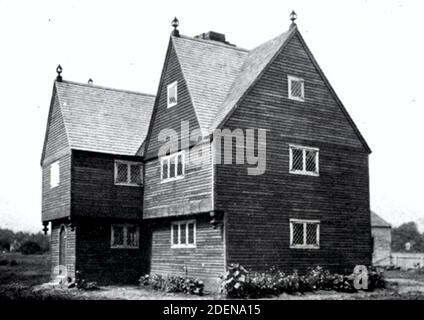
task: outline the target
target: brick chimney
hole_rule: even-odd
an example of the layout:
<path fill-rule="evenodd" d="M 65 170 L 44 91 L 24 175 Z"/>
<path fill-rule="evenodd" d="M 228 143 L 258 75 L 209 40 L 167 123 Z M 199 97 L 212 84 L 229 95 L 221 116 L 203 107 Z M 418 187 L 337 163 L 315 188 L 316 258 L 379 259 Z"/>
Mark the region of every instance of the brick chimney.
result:
<path fill-rule="evenodd" d="M 210 40 L 220 42 L 227 44 L 231 44 L 225 39 L 225 34 L 220 33 L 212 31 L 208 31 L 210 32 L 200 34 L 194 37 L 197 38 L 206 40 Z"/>

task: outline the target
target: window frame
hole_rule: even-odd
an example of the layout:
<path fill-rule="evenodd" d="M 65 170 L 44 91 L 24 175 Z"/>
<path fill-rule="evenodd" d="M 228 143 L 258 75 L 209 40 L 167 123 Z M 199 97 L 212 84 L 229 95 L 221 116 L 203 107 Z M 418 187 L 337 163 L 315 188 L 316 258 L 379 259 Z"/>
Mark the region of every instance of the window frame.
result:
<path fill-rule="evenodd" d="M 143 165 L 141 162 L 124 160 L 117 160 L 117 158 L 114 162 L 114 183 L 115 185 L 126 186 L 139 187 L 143 186 Z M 121 182 L 117 181 L 118 175 L 118 164 L 125 164 L 127 167 L 127 182 Z M 136 166 L 136 165 L 140 166 L 140 184 L 135 183 L 131 182 L 131 166 Z"/>
<path fill-rule="evenodd" d="M 289 244 L 291 249 L 320 249 L 320 229 L 321 221 L 319 220 L 297 219 L 289 219 L 290 236 L 289 240 Z M 293 238 L 294 234 L 293 225 L 294 223 L 299 224 L 303 224 L 303 244 L 293 244 Z M 307 224 L 311 224 L 316 225 L 316 244 L 307 244 Z"/>
<path fill-rule="evenodd" d="M 289 173 L 294 174 L 305 175 L 314 176 L 318 176 L 320 175 L 319 166 L 319 148 L 292 144 L 289 144 Z M 293 149 L 301 149 L 302 151 L 302 170 L 299 170 L 293 169 Z M 311 151 L 315 152 L 315 165 L 316 169 L 314 172 L 306 170 L 306 151 Z"/>
<path fill-rule="evenodd" d="M 178 81 L 171 82 L 173 83 L 168 84 L 167 89 L 167 108 L 170 108 L 178 104 Z M 176 102 L 170 103 L 169 98 L 170 97 L 169 92 L 170 94 L 170 89 L 172 88 L 175 87 L 175 98 Z"/>
<path fill-rule="evenodd" d="M 171 247 L 172 249 L 179 248 L 196 248 L 197 246 L 196 234 L 197 232 L 196 220 L 192 219 L 193 220 L 189 220 L 175 221 L 171 222 L 171 226 L 170 230 L 171 234 L 171 240 L 170 238 Z M 185 225 L 185 231 L 186 235 L 185 237 L 186 241 L 185 245 L 181 243 L 181 225 Z M 193 243 L 188 243 L 189 239 L 189 224 L 193 224 Z M 176 225 L 178 228 L 178 243 L 174 245 L 174 229 Z"/>
<path fill-rule="evenodd" d="M 140 243 L 140 238 L 139 225 L 135 224 L 121 223 L 117 223 L 119 224 L 111 224 L 111 240 L 110 245 L 111 249 L 139 249 L 140 246 L 139 241 Z M 136 246 L 132 246 L 128 245 L 127 240 L 128 227 L 136 227 L 136 235 L 137 241 L 136 239 L 137 244 Z M 123 245 L 114 245 L 114 227 L 123 227 Z"/>
<path fill-rule="evenodd" d="M 303 102 L 305 101 L 305 93 L 304 86 L 305 88 L 305 83 L 304 79 L 297 77 L 289 75 L 288 76 L 288 97 L 289 99 Z M 293 96 L 292 93 L 292 81 L 296 81 L 301 83 L 301 97 Z"/>
<path fill-rule="evenodd" d="M 177 152 L 170 155 L 162 156 L 160 159 L 160 177 L 161 183 L 165 183 L 171 181 L 182 179 L 185 177 L 185 154 L 184 150 Z M 175 158 L 175 175 L 174 177 L 170 177 L 170 163 L 172 158 Z M 181 175 L 177 175 L 178 171 L 178 156 L 181 155 L 182 163 L 182 173 Z M 167 160 L 167 178 L 163 178 L 163 162 Z"/>
<path fill-rule="evenodd" d="M 56 160 L 49 165 L 49 181 L 50 189 L 52 189 L 60 185 L 60 161 L 58 160 Z M 53 177 L 53 172 L 54 168 L 58 168 L 54 170 L 57 171 L 55 175 L 57 178 L 54 182 L 56 183 L 54 184 L 52 179 Z"/>

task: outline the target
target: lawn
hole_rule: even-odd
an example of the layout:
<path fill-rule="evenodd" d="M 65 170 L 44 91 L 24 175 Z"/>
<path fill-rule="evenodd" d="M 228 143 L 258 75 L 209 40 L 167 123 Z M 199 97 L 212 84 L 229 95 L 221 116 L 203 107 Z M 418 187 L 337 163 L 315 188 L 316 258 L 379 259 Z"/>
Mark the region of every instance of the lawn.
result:
<path fill-rule="evenodd" d="M 0 300 L 12 300 L 16 299 L 29 300 L 96 299 L 137 299 L 141 300 L 156 299 L 226 299 L 222 296 L 217 294 L 207 294 L 201 297 L 190 295 L 159 292 L 137 286 L 106 286 L 94 291 L 86 291 L 41 285 L 50 281 L 50 259 L 48 254 L 42 255 L 24 255 L 17 253 L 0 253 Z M 283 294 L 271 299 L 288 300 L 339 300 L 343 299 L 364 300 L 406 300 L 417 299 L 424 300 L 424 271 L 408 271 L 393 270 L 385 272 L 385 276 L 388 281 L 387 289 L 372 292 L 340 293 L 333 291 L 322 291 L 296 295 Z"/>

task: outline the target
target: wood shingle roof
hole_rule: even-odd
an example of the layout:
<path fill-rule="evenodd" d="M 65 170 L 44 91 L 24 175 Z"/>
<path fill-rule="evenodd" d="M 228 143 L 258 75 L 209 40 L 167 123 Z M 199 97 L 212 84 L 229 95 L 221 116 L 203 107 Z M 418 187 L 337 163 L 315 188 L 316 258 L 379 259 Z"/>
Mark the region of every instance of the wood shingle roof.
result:
<path fill-rule="evenodd" d="M 67 133 L 70 148 L 89 151 L 125 155 L 135 155 L 146 137 L 155 97 L 151 95 L 140 93 L 66 81 L 56 81 L 55 84 L 61 112 Z"/>

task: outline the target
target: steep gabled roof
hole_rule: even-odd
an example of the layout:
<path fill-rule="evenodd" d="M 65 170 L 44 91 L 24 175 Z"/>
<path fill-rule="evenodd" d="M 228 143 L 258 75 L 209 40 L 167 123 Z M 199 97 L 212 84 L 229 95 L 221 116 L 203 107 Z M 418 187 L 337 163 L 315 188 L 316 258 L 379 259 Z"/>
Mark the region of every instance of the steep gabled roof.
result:
<path fill-rule="evenodd" d="M 56 81 L 55 86 L 69 142 L 69 148 L 74 149 L 124 155 L 135 155 L 146 137 L 147 132 L 155 97 L 151 95 L 136 92 L 120 90 L 97 86 L 66 81 Z"/>
<path fill-rule="evenodd" d="M 374 227 L 385 227 L 389 228 L 392 226 L 373 211 L 371 211 L 371 226 Z"/>
<path fill-rule="evenodd" d="M 210 132 L 219 127 L 237 106 L 237 105 L 253 85 L 258 79 L 265 69 L 282 49 L 287 41 L 293 33 L 294 28 L 262 44 L 249 52 L 241 68 L 239 73 L 231 87 L 226 98 L 217 111 L 215 118 L 209 128 Z"/>
<path fill-rule="evenodd" d="M 229 92 L 231 87 L 238 76 L 241 68 L 248 54 L 247 50 L 215 41 L 182 36 L 176 37 L 172 36 L 172 42 L 188 87 L 189 92 L 194 106 L 201 130 L 207 135 L 208 129 L 218 110 L 223 103 Z"/>

